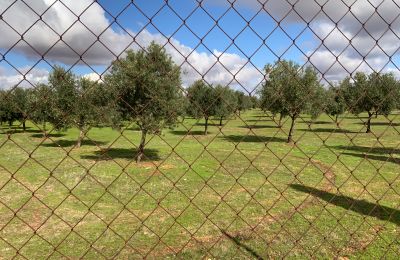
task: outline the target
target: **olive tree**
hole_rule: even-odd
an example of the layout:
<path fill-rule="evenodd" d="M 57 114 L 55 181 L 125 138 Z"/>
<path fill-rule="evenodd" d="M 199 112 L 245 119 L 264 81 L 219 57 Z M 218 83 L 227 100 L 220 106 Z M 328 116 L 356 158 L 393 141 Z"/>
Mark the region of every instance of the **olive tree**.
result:
<path fill-rule="evenodd" d="M 345 84 L 341 84 L 338 86 L 330 86 L 328 90 L 326 91 L 325 100 L 325 107 L 324 111 L 326 114 L 335 118 L 335 123 L 338 123 L 338 117 L 346 111 L 346 88 Z"/>
<path fill-rule="evenodd" d="M 68 128 L 73 126 L 76 109 L 76 106 L 79 102 L 78 95 L 76 90 L 77 78 L 71 71 L 68 71 L 61 67 L 57 66 L 50 72 L 48 79 L 48 86 L 50 87 L 52 94 L 50 102 L 51 102 L 51 110 L 50 108 L 51 115 L 48 119 L 55 129 L 59 130 Z"/>
<path fill-rule="evenodd" d="M 143 158 L 146 141 L 146 136 L 149 134 L 159 133 L 164 127 L 174 125 L 177 119 L 179 114 L 182 97 L 180 89 L 181 84 L 180 73 L 180 67 L 175 64 L 162 46 L 153 42 L 144 50 L 135 51 L 128 50 L 125 57 L 113 62 L 109 74 L 105 77 L 105 81 L 108 87 L 113 89 L 114 98 L 117 104 L 117 109 L 123 119 L 136 122 L 141 132 L 141 139 L 136 157 L 137 163 Z"/>
<path fill-rule="evenodd" d="M 214 90 L 215 92 L 215 116 L 219 118 L 219 125 L 222 126 L 222 123 L 223 119 L 229 117 L 235 110 L 237 106 L 237 98 L 234 91 L 227 86 L 225 86 L 217 85 Z"/>
<path fill-rule="evenodd" d="M 371 121 L 374 114 L 381 114 L 386 116 L 390 114 L 392 110 L 396 108 L 399 96 L 398 97 L 399 90 L 398 92 L 399 85 L 393 74 L 389 73 L 383 74 L 374 72 L 369 75 L 362 72 L 357 72 L 352 81 L 348 78 L 344 79 L 345 83 L 350 85 L 350 89 L 351 97 L 349 109 L 352 113 L 357 114 L 364 112 L 368 112 L 367 127 L 366 133 L 371 132 Z"/>
<path fill-rule="evenodd" d="M 215 89 L 211 86 L 207 85 L 203 80 L 198 80 L 189 87 L 187 91 L 187 97 L 191 105 L 187 111 L 189 115 L 195 118 L 205 118 L 205 125 L 204 134 L 207 135 L 208 131 L 208 124 L 210 117 L 215 116 L 216 114 L 217 101 L 216 98 L 217 98 Z"/>
<path fill-rule="evenodd" d="M 109 123 L 114 110 L 110 105 L 110 97 L 109 92 L 102 83 L 96 82 L 83 77 L 78 80 L 76 87 L 76 103 L 73 110 L 73 120 L 75 124 L 79 130 L 79 135 L 77 140 L 76 147 L 81 147 L 82 141 L 90 127 L 104 123 Z"/>
<path fill-rule="evenodd" d="M 15 121 L 14 108 L 11 95 L 9 91 L 1 90 L 0 91 L 0 120 L 1 124 L 7 122 L 9 127 L 11 127 L 14 121 Z"/>
<path fill-rule="evenodd" d="M 29 117 L 34 123 L 38 125 L 40 124 L 42 128 L 44 135 L 46 135 L 46 123 L 52 121 L 53 113 L 53 92 L 49 85 L 41 83 L 34 87 L 29 93 Z"/>
<path fill-rule="evenodd" d="M 13 104 L 13 108 L 16 121 L 17 119 L 22 125 L 23 131 L 27 130 L 26 129 L 26 121 L 28 117 L 29 112 L 29 103 L 30 89 L 26 89 L 19 87 L 15 87 L 17 88 L 14 88 L 11 94 L 11 99 Z"/>
<path fill-rule="evenodd" d="M 235 91 L 235 93 L 237 100 L 236 112 L 237 112 L 240 117 L 241 112 L 246 110 L 252 108 L 253 104 L 252 103 L 251 97 L 248 95 L 247 95 L 241 91 Z"/>
<path fill-rule="evenodd" d="M 277 61 L 274 67 L 267 65 L 265 68 L 268 78 L 264 84 L 261 93 L 262 106 L 266 106 L 271 112 L 291 117 L 291 125 L 289 130 L 287 142 L 293 142 L 293 131 L 296 119 L 299 117 L 302 112 L 310 111 L 310 108 L 313 104 L 321 90 L 316 71 L 311 67 L 303 67 L 291 61 Z"/>
<path fill-rule="evenodd" d="M 288 116 L 289 112 L 288 112 L 284 103 L 283 93 L 284 89 L 284 84 L 278 84 L 275 75 L 274 82 L 267 80 L 260 90 L 259 93 L 261 97 L 260 100 L 260 108 L 265 112 L 270 111 L 273 115 L 275 121 L 275 114 L 280 114 L 278 123 L 278 127 L 282 127 L 282 119 L 287 116 Z M 270 65 L 265 66 L 266 74 L 269 78 L 272 71 L 272 66 Z"/>
<path fill-rule="evenodd" d="M 19 121 L 20 125 L 21 123 L 24 131 L 26 130 L 26 121 L 30 112 L 29 102 L 29 98 L 31 90 L 16 86 L 13 88 L 6 91 L 1 91 L 0 96 L 1 101 L 0 108 L 0 121 L 4 122 L 8 122 L 9 126 L 11 127 L 14 121 Z"/>

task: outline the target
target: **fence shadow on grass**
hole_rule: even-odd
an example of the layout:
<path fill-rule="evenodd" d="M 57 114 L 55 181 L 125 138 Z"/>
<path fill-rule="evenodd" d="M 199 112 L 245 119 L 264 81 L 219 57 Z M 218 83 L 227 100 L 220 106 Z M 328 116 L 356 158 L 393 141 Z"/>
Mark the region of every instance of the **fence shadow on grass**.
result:
<path fill-rule="evenodd" d="M 243 249 L 253 257 L 260 260 L 265 259 L 259 255 L 255 250 L 246 245 L 241 242 L 241 239 L 235 236 L 233 236 L 227 233 L 226 231 L 222 230 L 222 233 L 230 240 L 234 243 L 240 248 Z"/>
<path fill-rule="evenodd" d="M 332 193 L 306 186 L 297 184 L 291 184 L 290 187 L 300 192 L 307 193 L 311 195 L 319 198 L 329 203 L 342 208 L 356 212 L 356 213 L 377 218 L 384 221 L 388 221 L 400 226 L 400 210 L 362 200 L 355 199 L 348 196 L 337 194 Z"/>
<path fill-rule="evenodd" d="M 258 142 L 262 143 L 279 142 L 287 142 L 287 140 L 286 138 L 274 137 L 258 136 L 252 135 L 228 135 L 226 136 L 220 137 L 228 141 L 236 143 L 243 142 L 254 142 L 254 143 Z"/>
<path fill-rule="evenodd" d="M 108 148 L 110 149 L 106 149 L 94 152 L 94 154 L 90 155 L 81 155 L 82 160 L 83 159 L 94 160 L 104 160 L 125 159 L 134 160 L 137 154 L 138 153 L 136 149 L 132 148 L 131 149 L 127 148 Z M 141 161 L 155 161 L 160 160 L 159 153 L 159 151 L 155 149 L 145 149 L 144 154 Z"/>

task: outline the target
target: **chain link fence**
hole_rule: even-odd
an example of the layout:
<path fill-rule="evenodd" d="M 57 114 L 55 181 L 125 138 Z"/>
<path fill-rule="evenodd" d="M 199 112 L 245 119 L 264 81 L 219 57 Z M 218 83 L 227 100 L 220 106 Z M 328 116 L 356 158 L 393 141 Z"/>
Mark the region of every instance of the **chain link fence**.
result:
<path fill-rule="evenodd" d="M 400 1 L 346 0 L 304 1 L 250 0 L 135 1 L 5 0 L 0 3 L 0 102 L 0 259 L 88 259 L 197 258 L 218 259 L 335 258 L 398 259 L 400 255 L 400 179 L 400 121 L 399 117 L 400 99 L 399 67 Z"/>

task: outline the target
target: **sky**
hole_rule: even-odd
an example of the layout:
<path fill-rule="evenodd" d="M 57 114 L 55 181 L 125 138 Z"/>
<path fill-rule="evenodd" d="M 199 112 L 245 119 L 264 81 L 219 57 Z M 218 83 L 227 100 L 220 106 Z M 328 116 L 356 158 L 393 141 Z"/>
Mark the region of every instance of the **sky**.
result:
<path fill-rule="evenodd" d="M 127 49 L 139 50 L 145 48 L 153 41 L 164 45 L 174 62 L 181 66 L 183 86 L 188 86 L 196 80 L 203 78 L 207 83 L 227 85 L 253 94 L 265 78 L 264 66 L 279 59 L 291 59 L 302 65 L 313 65 L 319 73 L 322 81 L 336 82 L 358 71 L 372 71 L 391 72 L 400 77 L 400 0 L 205 0 L 97 0 L 0 0 L 0 59 L 0 88 L 8 88 L 17 84 L 27 87 L 46 81 L 49 72 L 54 65 L 62 66 L 81 76 L 97 80 L 103 78 L 113 60 L 123 56 Z"/>

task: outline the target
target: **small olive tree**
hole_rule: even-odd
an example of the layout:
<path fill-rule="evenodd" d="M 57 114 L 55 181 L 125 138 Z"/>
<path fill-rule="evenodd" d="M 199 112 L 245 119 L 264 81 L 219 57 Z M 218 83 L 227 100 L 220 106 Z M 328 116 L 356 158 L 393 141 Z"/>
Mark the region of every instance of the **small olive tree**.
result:
<path fill-rule="evenodd" d="M 253 107 L 252 100 L 250 96 L 241 91 L 235 91 L 235 93 L 237 100 L 236 112 L 240 117 L 241 112 L 251 108 Z"/>
<path fill-rule="evenodd" d="M 215 92 L 215 116 L 219 118 L 219 125 L 222 126 L 222 122 L 224 118 L 227 118 L 234 113 L 237 106 L 237 96 L 236 96 L 234 91 L 227 86 L 225 86 L 217 85 L 214 90 Z"/>
<path fill-rule="evenodd" d="M 136 157 L 137 163 L 143 158 L 146 141 L 146 136 L 149 134 L 159 133 L 164 127 L 174 125 L 179 115 L 182 98 L 180 72 L 180 67 L 175 64 L 162 46 L 152 42 L 146 50 L 140 50 L 136 52 L 131 50 L 126 51 L 126 57 L 113 62 L 111 67 L 110 74 L 105 77 L 105 81 L 108 87 L 113 89 L 113 97 L 117 104 L 117 109 L 123 119 L 136 122 L 141 131 L 141 139 Z"/>
<path fill-rule="evenodd" d="M 51 115 L 48 119 L 53 126 L 56 130 L 66 129 L 73 126 L 76 109 L 76 105 L 79 103 L 78 94 L 76 90 L 77 78 L 71 71 L 68 71 L 61 67 L 55 66 L 53 70 L 50 72 L 48 80 L 48 86 L 50 87 L 52 94 L 50 98 L 51 106 L 50 111 Z"/>
<path fill-rule="evenodd" d="M 47 122 L 54 121 L 53 116 L 54 116 L 53 109 L 53 105 L 54 99 L 53 97 L 54 93 L 52 89 L 46 84 L 41 83 L 34 87 L 29 93 L 29 107 L 28 105 L 30 111 L 28 115 L 30 120 L 31 120 L 37 125 L 41 125 L 45 137 L 46 134 L 46 126 Z"/>
<path fill-rule="evenodd" d="M 205 123 L 204 134 L 207 135 L 208 131 L 208 124 L 210 117 L 214 116 L 216 115 L 217 101 L 216 99 L 217 97 L 215 89 L 211 86 L 207 85 L 203 80 L 198 80 L 189 87 L 187 91 L 187 97 L 189 101 L 190 105 L 187 112 L 189 115 L 195 118 L 205 118 Z"/>
<path fill-rule="evenodd" d="M 346 111 L 345 90 L 345 86 L 341 84 L 338 86 L 330 86 L 328 90 L 326 91 L 325 100 L 325 107 L 324 111 L 326 114 L 335 118 L 335 123 L 338 123 L 338 117 Z"/>
<path fill-rule="evenodd" d="M 82 141 L 90 127 L 98 125 L 102 123 L 109 123 L 114 110 L 110 103 L 110 97 L 109 92 L 102 83 L 96 82 L 86 78 L 82 77 L 77 81 L 76 90 L 76 97 L 77 101 L 74 108 L 73 115 L 73 119 L 74 123 L 79 130 L 79 135 L 77 140 L 76 147 L 81 147 Z"/>

